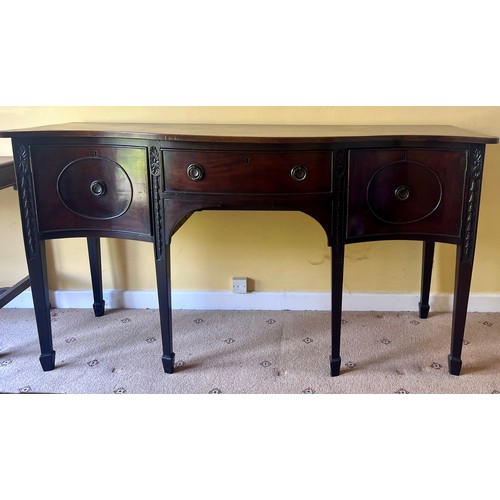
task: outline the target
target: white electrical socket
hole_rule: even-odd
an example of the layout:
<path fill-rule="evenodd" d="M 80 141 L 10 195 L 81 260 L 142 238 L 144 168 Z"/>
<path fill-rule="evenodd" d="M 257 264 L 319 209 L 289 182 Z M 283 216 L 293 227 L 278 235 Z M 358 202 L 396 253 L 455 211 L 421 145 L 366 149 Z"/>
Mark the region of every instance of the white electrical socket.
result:
<path fill-rule="evenodd" d="M 248 292 L 248 278 L 246 277 L 233 277 L 232 279 L 233 293 L 239 293 L 243 294 Z"/>

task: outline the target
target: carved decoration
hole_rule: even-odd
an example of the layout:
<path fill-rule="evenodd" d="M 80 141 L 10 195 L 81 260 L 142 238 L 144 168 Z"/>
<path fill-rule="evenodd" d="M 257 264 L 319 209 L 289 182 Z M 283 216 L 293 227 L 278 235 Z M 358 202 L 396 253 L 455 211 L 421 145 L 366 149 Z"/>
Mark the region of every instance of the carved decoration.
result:
<path fill-rule="evenodd" d="M 483 162 L 483 156 L 482 152 L 480 148 L 475 148 L 470 152 L 471 158 L 471 168 L 469 174 L 470 177 L 474 179 L 478 179 L 482 176 Z"/>
<path fill-rule="evenodd" d="M 475 148 L 469 151 L 468 182 L 466 201 L 465 229 L 464 234 L 463 253 L 465 262 L 472 262 L 474 253 L 477 221 L 478 215 L 482 172 L 484 159 L 482 150 L 479 148 Z"/>
<path fill-rule="evenodd" d="M 39 257 L 39 249 L 37 235 L 37 225 L 33 191 L 30 162 L 28 150 L 24 143 L 17 146 L 16 155 L 16 166 L 22 218 L 23 222 L 25 238 L 25 244 L 28 261 Z"/>
<path fill-rule="evenodd" d="M 335 155 L 335 171 L 334 173 L 336 177 L 341 178 L 344 176 L 346 168 L 346 161 L 347 153 L 345 149 L 339 149 L 341 150 L 336 150 Z"/>
<path fill-rule="evenodd" d="M 159 177 L 160 173 L 160 157 L 158 148 L 156 146 L 152 146 L 150 150 L 150 166 L 151 174 L 155 177 Z"/>
<path fill-rule="evenodd" d="M 152 177 L 153 189 L 153 198 L 152 202 L 153 206 L 154 228 L 155 234 L 155 256 L 158 260 L 163 254 L 164 249 L 163 232 L 163 213 L 161 195 L 160 157 L 158 147 L 154 146 L 150 148 L 150 169 Z"/>

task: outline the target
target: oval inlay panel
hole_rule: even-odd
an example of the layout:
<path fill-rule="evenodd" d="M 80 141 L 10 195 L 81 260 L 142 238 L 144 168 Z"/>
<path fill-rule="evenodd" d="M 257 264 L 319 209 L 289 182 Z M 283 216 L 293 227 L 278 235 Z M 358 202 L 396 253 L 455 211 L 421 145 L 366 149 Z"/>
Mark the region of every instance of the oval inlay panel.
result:
<path fill-rule="evenodd" d="M 391 163 L 382 167 L 375 172 L 368 183 L 366 195 L 368 205 L 372 213 L 383 222 L 391 224 L 407 224 L 423 220 L 436 211 L 442 201 L 442 185 L 440 179 L 432 169 L 420 163 L 405 160 Z"/>
<path fill-rule="evenodd" d="M 119 217 L 128 210 L 132 202 L 133 190 L 131 181 L 125 170 L 116 162 L 106 158 L 96 156 L 80 158 L 68 164 L 61 172 L 58 178 L 57 185 L 58 194 L 62 202 L 69 210 L 82 217 L 100 220 L 107 220 Z"/>

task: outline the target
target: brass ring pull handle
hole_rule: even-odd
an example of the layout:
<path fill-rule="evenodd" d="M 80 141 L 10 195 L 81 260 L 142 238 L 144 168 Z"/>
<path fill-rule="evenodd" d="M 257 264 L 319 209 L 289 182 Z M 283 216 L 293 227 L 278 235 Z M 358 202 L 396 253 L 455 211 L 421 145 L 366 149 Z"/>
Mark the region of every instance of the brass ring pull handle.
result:
<path fill-rule="evenodd" d="M 190 180 L 197 182 L 203 180 L 205 173 L 204 169 L 201 165 L 193 163 L 194 164 L 190 164 L 187 168 L 187 174 Z"/>
<path fill-rule="evenodd" d="M 411 189 L 407 186 L 403 185 L 396 188 L 394 194 L 397 200 L 400 201 L 405 201 L 409 198 L 411 194 Z"/>
<path fill-rule="evenodd" d="M 291 176 L 293 180 L 300 182 L 305 180 L 308 174 L 308 171 L 306 167 L 301 165 L 297 165 L 292 168 L 291 172 Z"/>
<path fill-rule="evenodd" d="M 107 187 L 104 181 L 100 180 L 96 180 L 91 183 L 90 188 L 91 193 L 95 196 L 96 196 L 100 197 L 105 195 L 107 191 Z"/>

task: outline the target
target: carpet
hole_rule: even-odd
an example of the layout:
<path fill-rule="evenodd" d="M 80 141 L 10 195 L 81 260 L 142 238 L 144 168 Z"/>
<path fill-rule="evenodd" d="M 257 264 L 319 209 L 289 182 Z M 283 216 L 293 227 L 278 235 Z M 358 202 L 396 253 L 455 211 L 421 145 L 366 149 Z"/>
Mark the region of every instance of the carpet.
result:
<path fill-rule="evenodd" d="M 415 312 L 345 312 L 343 316 L 342 359 L 341 376 L 329 377 L 330 313 L 320 311 L 173 311 L 175 364 L 175 374 L 165 374 L 162 368 L 158 310 L 109 310 L 104 317 L 95 318 L 91 310 L 73 309 L 51 310 L 56 366 L 52 372 L 43 372 L 38 361 L 39 349 L 33 310 L 1 309 L 0 314 L 0 393 L 120 394 L 447 394 L 497 394 L 500 390 L 500 313 L 469 313 L 465 333 L 462 374 L 458 377 L 450 375 L 447 370 L 451 325 L 451 313 L 436 313 L 422 321 Z"/>

